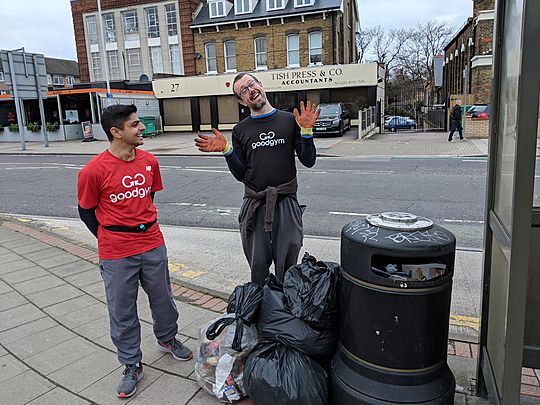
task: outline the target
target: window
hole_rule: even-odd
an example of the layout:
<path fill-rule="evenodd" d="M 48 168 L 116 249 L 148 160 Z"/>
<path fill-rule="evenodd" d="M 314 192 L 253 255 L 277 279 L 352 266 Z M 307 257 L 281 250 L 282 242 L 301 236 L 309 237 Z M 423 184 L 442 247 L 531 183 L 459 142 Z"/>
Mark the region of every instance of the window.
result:
<path fill-rule="evenodd" d="M 70 75 L 66 76 L 66 84 L 69 86 L 73 86 L 74 84 L 74 77 Z"/>
<path fill-rule="evenodd" d="M 217 73 L 216 56 L 216 50 L 215 43 L 206 43 L 205 46 L 206 61 L 207 73 Z"/>
<path fill-rule="evenodd" d="M 267 68 L 266 41 L 266 37 L 260 37 L 255 39 L 255 65 L 256 69 L 261 70 L 266 70 Z"/>
<path fill-rule="evenodd" d="M 101 67 L 100 56 L 99 52 L 92 52 L 91 55 L 91 65 L 93 76 L 92 81 L 97 81 L 101 80 Z"/>
<path fill-rule="evenodd" d="M 118 60 L 118 52 L 115 50 L 109 50 L 111 51 L 107 51 L 107 55 L 109 74 L 110 80 L 119 80 L 120 78 L 120 70 Z"/>
<path fill-rule="evenodd" d="M 96 17 L 94 16 L 88 16 L 86 20 L 87 22 L 87 32 L 88 40 L 90 45 L 93 45 L 98 43 L 97 29 L 96 21 Z"/>
<path fill-rule="evenodd" d="M 235 13 L 238 14 L 248 13 L 251 12 L 251 7 L 250 0 L 236 0 L 235 5 Z"/>
<path fill-rule="evenodd" d="M 309 34 L 309 64 L 322 64 L 322 35 L 320 31 L 314 31 Z"/>
<path fill-rule="evenodd" d="M 299 39 L 299 34 L 291 34 L 287 36 L 287 65 L 290 67 L 299 67 L 300 65 Z"/>
<path fill-rule="evenodd" d="M 267 10 L 272 10 L 283 9 L 284 7 L 284 0 L 267 0 Z"/>
<path fill-rule="evenodd" d="M 297 7 L 308 6 L 313 5 L 313 1 L 311 0 L 295 0 L 295 7 Z"/>
<path fill-rule="evenodd" d="M 169 5 L 165 5 L 166 15 L 167 26 L 168 36 L 176 36 L 178 32 L 177 29 L 177 21 L 175 4 L 167 4 Z"/>
<path fill-rule="evenodd" d="M 54 75 L 54 85 L 59 86 L 63 86 L 64 84 L 64 80 L 63 76 L 59 75 Z"/>
<path fill-rule="evenodd" d="M 160 38 L 159 29 L 159 25 L 157 7 L 151 7 L 145 9 L 146 18 L 147 32 L 147 38 Z"/>
<path fill-rule="evenodd" d="M 225 67 L 226 72 L 227 71 L 236 71 L 236 53 L 235 42 L 233 41 L 226 41 L 224 44 Z"/>
<path fill-rule="evenodd" d="M 0 82 L 4 82 L 5 81 L 4 76 L 4 72 L 2 71 L 0 71 Z"/>
<path fill-rule="evenodd" d="M 131 49 L 126 49 L 126 62 L 128 69 L 128 78 L 131 80 L 139 80 L 140 76 L 142 73 L 142 69 L 140 53 L 140 48 L 135 48 Z"/>
<path fill-rule="evenodd" d="M 108 13 L 103 15 L 103 20 L 105 36 L 105 41 L 108 43 L 116 43 L 117 41 L 116 31 L 115 29 L 114 14 L 112 13 Z"/>
<path fill-rule="evenodd" d="M 138 33 L 138 25 L 137 14 L 136 10 L 130 10 L 122 13 L 123 15 L 124 28 L 124 32 L 125 34 L 129 34 Z"/>
<path fill-rule="evenodd" d="M 47 74 L 47 83 L 48 85 L 52 85 L 52 76 L 49 74 Z"/>
<path fill-rule="evenodd" d="M 216 0 L 218 1 L 209 1 L 210 14 L 210 18 L 221 17 L 225 16 L 225 2 L 221 0 Z"/>
<path fill-rule="evenodd" d="M 151 65 L 152 73 L 163 73 L 163 61 L 161 47 L 159 46 L 152 46 L 154 47 L 149 47 L 150 61 Z"/>
<path fill-rule="evenodd" d="M 173 74 L 182 74 L 180 60 L 179 45 L 177 44 L 173 44 L 175 45 L 169 45 L 169 52 L 171 65 L 171 69 Z"/>

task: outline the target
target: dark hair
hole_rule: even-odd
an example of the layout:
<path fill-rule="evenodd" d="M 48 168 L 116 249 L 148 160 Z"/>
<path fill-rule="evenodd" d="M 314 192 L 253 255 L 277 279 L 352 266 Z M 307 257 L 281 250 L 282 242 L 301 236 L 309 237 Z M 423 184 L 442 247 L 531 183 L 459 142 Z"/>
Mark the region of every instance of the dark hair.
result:
<path fill-rule="evenodd" d="M 114 138 L 110 131 L 113 126 L 120 129 L 124 129 L 125 122 L 127 121 L 132 114 L 137 112 L 137 107 L 131 104 L 127 105 L 117 104 L 103 109 L 101 116 L 101 124 L 110 142 Z"/>
<path fill-rule="evenodd" d="M 233 81 L 233 85 L 232 86 L 233 92 L 238 99 L 241 99 L 241 97 L 235 92 L 234 87 L 237 81 L 239 81 L 242 77 L 246 76 L 246 75 L 251 77 L 258 83 L 260 83 L 260 81 L 254 76 L 250 73 L 240 73 L 236 75 Z"/>

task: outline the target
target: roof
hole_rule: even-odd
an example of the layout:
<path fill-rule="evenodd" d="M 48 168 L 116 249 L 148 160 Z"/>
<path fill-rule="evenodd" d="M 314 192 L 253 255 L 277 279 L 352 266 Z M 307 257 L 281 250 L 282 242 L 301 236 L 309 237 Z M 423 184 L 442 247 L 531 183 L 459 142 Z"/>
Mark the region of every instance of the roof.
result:
<path fill-rule="evenodd" d="M 71 75 L 75 77 L 79 77 L 80 75 L 78 65 L 76 61 L 62 59 L 51 58 L 45 57 L 46 70 L 48 74 L 56 74 Z"/>
<path fill-rule="evenodd" d="M 227 16 L 216 18 L 210 18 L 208 2 L 203 3 L 201 9 L 194 19 L 191 25 L 192 28 L 205 25 L 213 25 L 260 19 L 289 16 L 308 13 L 338 10 L 341 8 L 342 0 L 314 0 L 314 5 L 294 8 L 295 0 L 285 0 L 287 4 L 285 8 L 280 10 L 270 11 L 266 10 L 267 0 L 252 0 L 257 2 L 252 13 L 235 15 L 234 10 L 234 3 Z"/>

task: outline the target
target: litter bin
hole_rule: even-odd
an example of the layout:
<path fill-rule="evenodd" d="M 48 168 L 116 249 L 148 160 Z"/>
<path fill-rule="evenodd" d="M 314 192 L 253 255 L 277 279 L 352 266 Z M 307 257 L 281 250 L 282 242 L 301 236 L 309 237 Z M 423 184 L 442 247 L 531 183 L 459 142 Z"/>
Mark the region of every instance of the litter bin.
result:
<path fill-rule="evenodd" d="M 343 228 L 341 239 L 341 260 L 342 272 L 340 294 L 340 325 L 338 350 L 331 363 L 331 403 L 343 405 L 372 404 L 454 404 L 455 379 L 447 364 L 447 345 L 452 282 L 455 254 L 455 238 L 453 234 L 429 220 L 407 213 L 391 212 L 369 216 L 364 220 L 352 222 Z"/>
<path fill-rule="evenodd" d="M 154 136 L 157 134 L 156 123 L 156 118 L 154 117 L 144 116 L 146 117 L 139 117 L 140 120 L 146 128 L 143 132 L 143 137 Z"/>

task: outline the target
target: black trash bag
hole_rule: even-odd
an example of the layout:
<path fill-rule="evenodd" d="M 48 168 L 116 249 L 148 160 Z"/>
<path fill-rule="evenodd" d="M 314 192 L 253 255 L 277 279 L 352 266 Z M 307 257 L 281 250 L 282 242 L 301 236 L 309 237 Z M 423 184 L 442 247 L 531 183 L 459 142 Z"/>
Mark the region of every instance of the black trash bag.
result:
<path fill-rule="evenodd" d="M 316 258 L 306 253 L 303 258 L 301 264 L 290 267 L 284 277 L 283 291 L 285 298 L 285 306 L 292 314 L 308 323 L 313 327 L 319 329 L 334 329 L 338 327 L 337 304 L 337 291 L 340 272 L 340 267 L 339 263 L 317 261 Z"/>
<path fill-rule="evenodd" d="M 249 327 L 256 322 L 262 297 L 262 288 L 258 283 L 249 282 L 241 286 L 237 286 L 229 298 L 227 313 L 235 314 L 235 317 L 223 317 L 219 319 L 207 329 L 206 336 L 208 340 L 214 340 L 223 330 L 227 326 L 236 322 L 236 332 L 231 347 L 238 352 L 242 351 L 242 341 L 244 325 Z"/>
<path fill-rule="evenodd" d="M 316 330 L 307 323 L 291 314 L 285 307 L 283 292 L 279 291 L 276 284 L 263 286 L 263 296 L 261 301 L 259 317 L 257 324 L 257 329 L 259 337 L 270 342 L 274 342 L 281 343 L 304 353 L 323 363 L 330 360 L 335 352 L 337 344 L 337 329 Z"/>
<path fill-rule="evenodd" d="M 300 352 L 277 343 L 262 342 L 257 345 L 248 356 L 245 367 L 244 376 L 244 386 L 249 396 L 256 405 L 326 405 L 328 401 L 328 383 L 326 371 L 316 362 Z"/>

